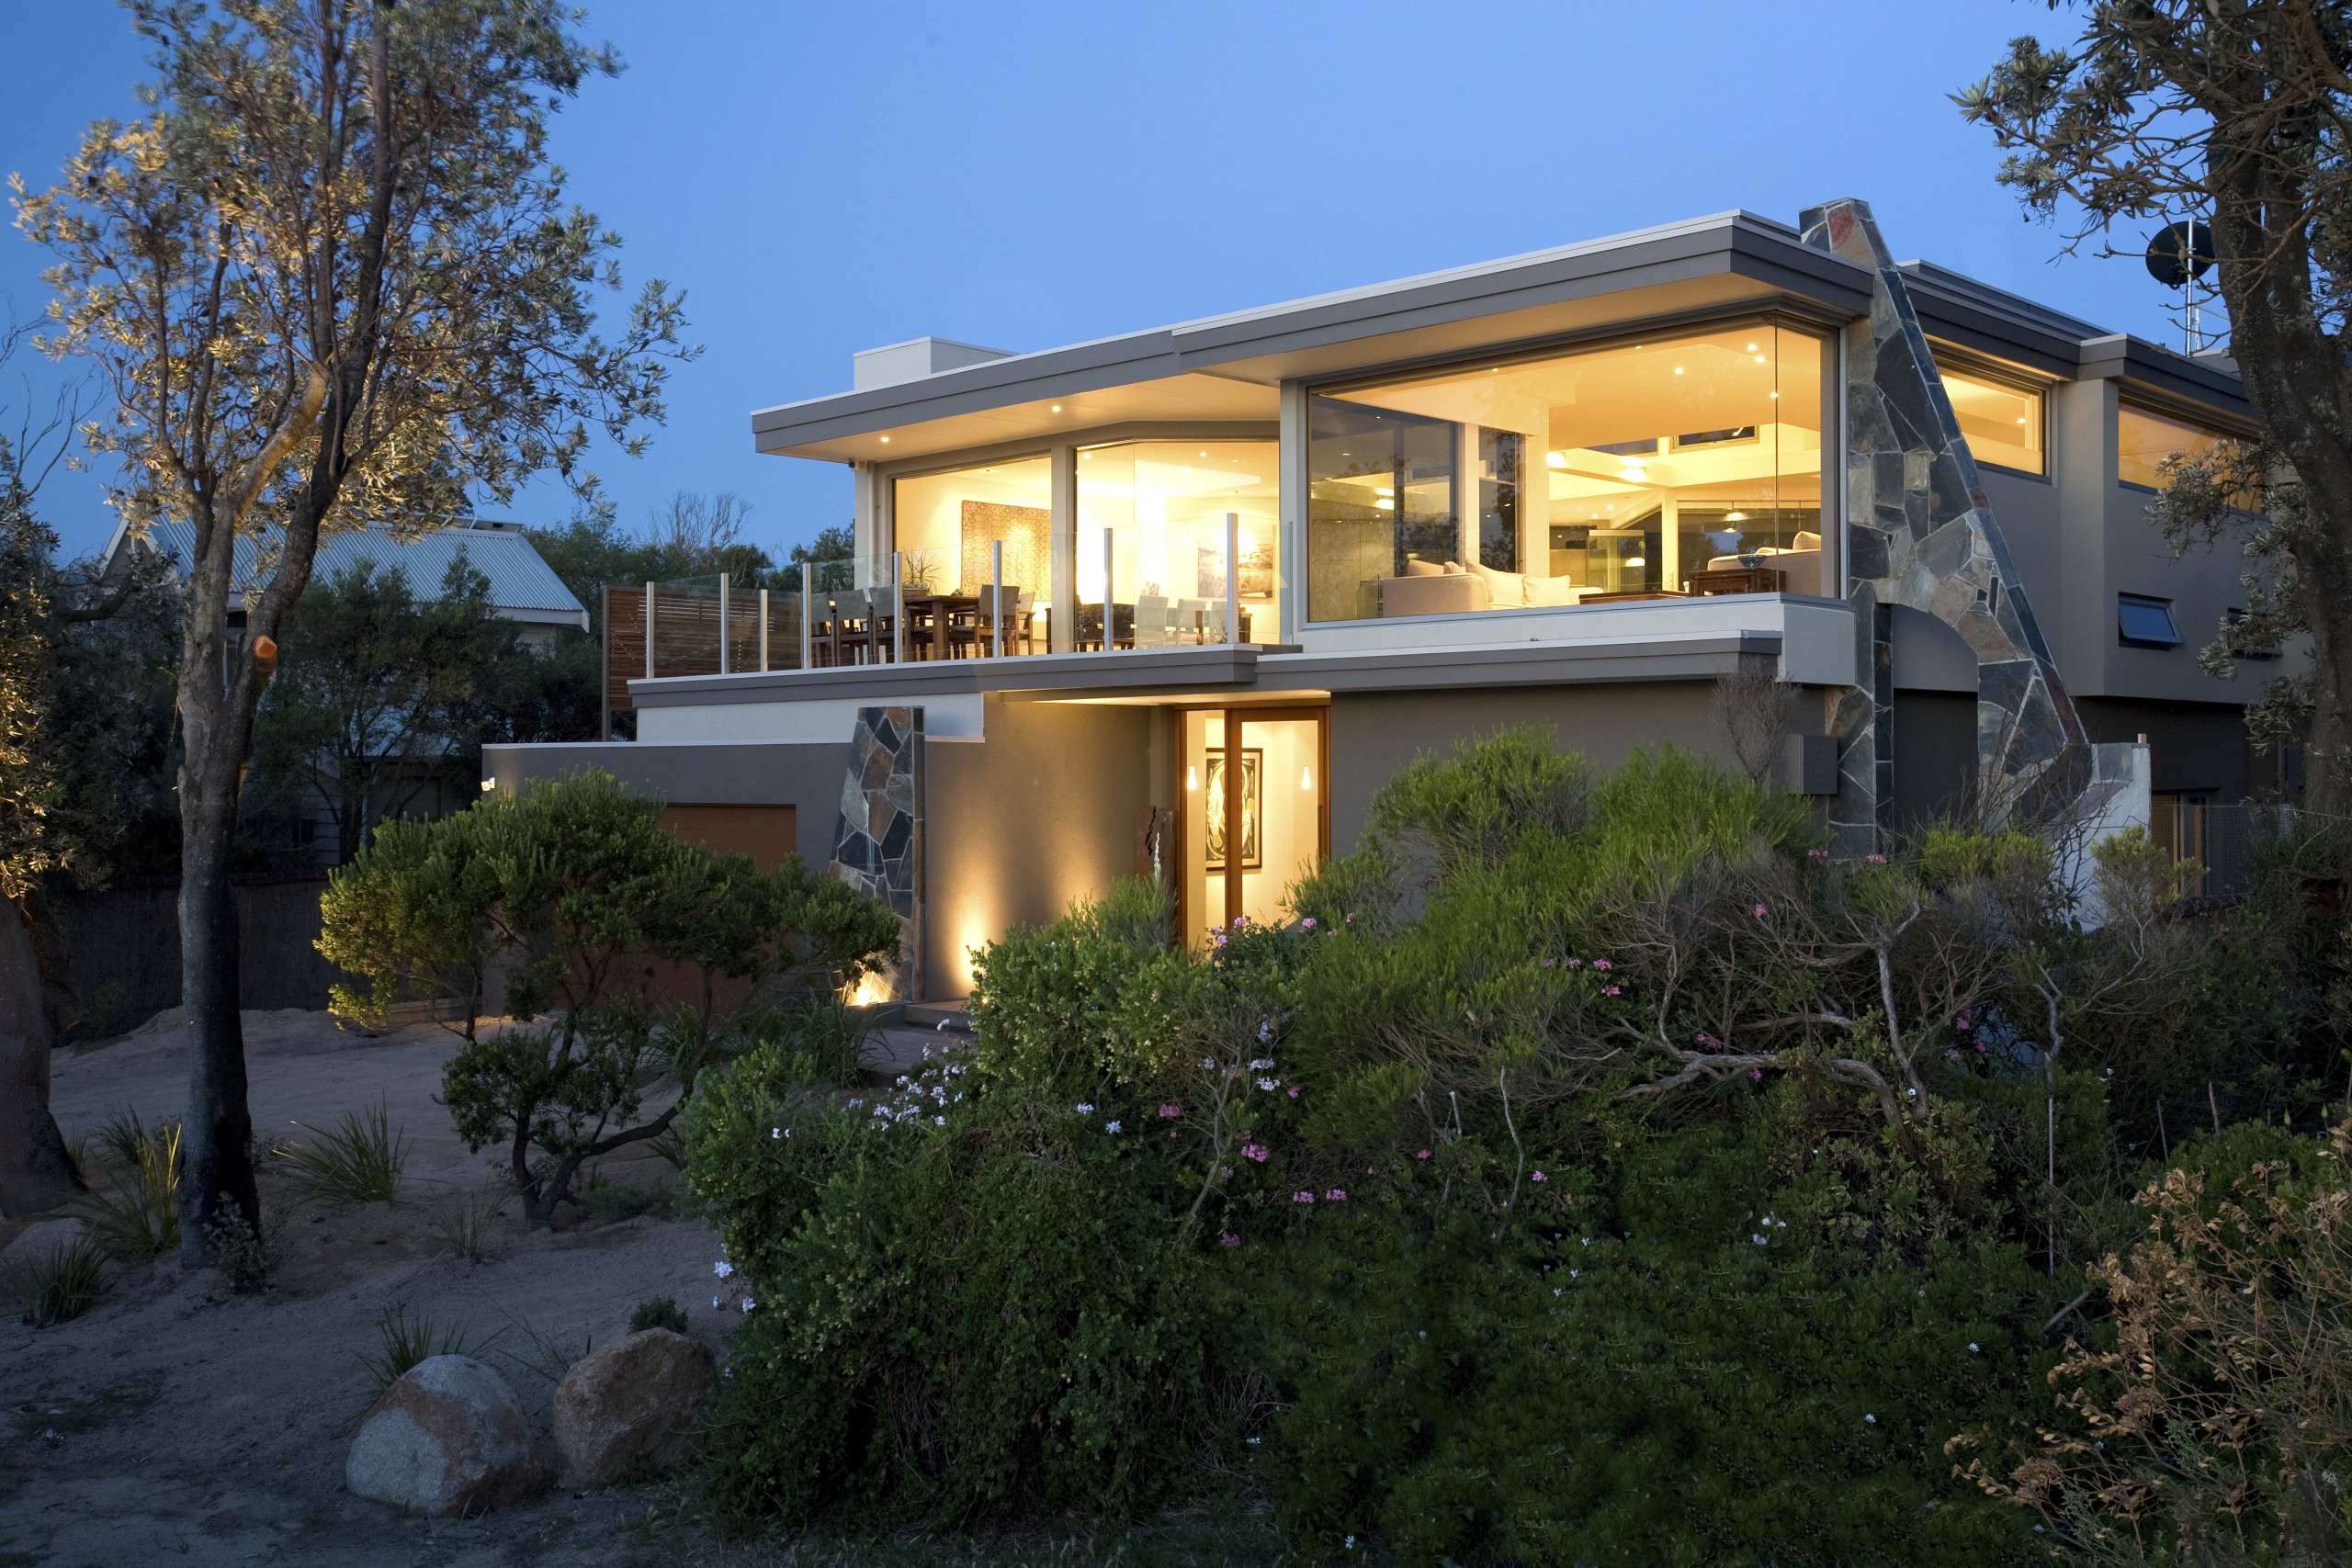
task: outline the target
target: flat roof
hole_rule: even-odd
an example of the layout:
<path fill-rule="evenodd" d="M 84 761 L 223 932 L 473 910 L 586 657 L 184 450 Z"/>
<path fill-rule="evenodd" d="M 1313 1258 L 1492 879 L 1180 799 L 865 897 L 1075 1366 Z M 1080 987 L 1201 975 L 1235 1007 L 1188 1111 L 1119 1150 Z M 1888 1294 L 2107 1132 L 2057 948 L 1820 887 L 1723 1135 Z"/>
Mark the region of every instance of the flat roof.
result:
<path fill-rule="evenodd" d="M 1736 209 L 1504 258 L 958 367 L 885 387 L 825 395 L 753 412 L 756 450 L 826 460 L 878 463 L 1022 442 L 1080 438 L 1112 426 L 1164 421 L 1270 422 L 1278 418 L 1278 388 L 1284 379 L 1335 377 L 1381 366 L 1475 355 L 1484 350 L 1644 321 L 1776 306 L 1840 322 L 1868 312 L 1871 283 L 1868 268 L 1804 243 L 1793 226 Z M 2245 415 L 2244 393 L 2229 369 L 2121 335 L 1924 262 L 1899 267 L 1929 335 L 2058 378 L 2123 374 L 2163 396 Z"/>

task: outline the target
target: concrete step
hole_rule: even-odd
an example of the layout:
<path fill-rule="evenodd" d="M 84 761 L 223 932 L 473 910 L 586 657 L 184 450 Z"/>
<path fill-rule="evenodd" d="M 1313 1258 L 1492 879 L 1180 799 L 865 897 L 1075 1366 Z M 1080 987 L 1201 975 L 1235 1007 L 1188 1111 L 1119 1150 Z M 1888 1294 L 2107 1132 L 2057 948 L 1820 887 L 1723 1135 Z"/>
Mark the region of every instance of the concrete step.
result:
<path fill-rule="evenodd" d="M 971 1025 L 967 1004 L 959 1001 L 938 1003 L 910 1003 L 905 1007 L 904 1027 L 940 1030 L 949 1032 L 969 1032 Z"/>

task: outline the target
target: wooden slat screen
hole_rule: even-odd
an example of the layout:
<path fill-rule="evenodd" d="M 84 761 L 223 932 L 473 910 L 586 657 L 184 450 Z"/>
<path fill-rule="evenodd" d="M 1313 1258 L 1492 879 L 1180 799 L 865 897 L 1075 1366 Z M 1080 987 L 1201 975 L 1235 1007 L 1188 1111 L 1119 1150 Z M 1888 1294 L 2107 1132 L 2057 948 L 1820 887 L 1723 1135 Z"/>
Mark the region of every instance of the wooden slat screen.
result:
<path fill-rule="evenodd" d="M 655 592 L 655 677 L 718 674 L 720 608 L 718 594 L 657 588 Z M 614 712 L 631 711 L 628 681 L 645 678 L 645 592 L 642 584 L 605 588 L 606 695 Z M 755 589 L 732 592 L 728 608 L 729 664 L 733 672 L 759 670 L 759 594 Z M 769 604 L 769 669 L 797 669 L 800 650 L 800 604 L 797 593 L 771 592 Z"/>

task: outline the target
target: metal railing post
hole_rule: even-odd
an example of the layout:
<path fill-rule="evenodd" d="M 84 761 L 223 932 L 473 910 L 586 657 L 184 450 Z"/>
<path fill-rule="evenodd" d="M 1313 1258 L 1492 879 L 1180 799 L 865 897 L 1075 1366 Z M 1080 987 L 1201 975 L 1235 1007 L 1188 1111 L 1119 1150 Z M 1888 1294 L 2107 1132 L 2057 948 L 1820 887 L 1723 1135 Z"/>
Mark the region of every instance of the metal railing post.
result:
<path fill-rule="evenodd" d="M 990 614 L 992 652 L 994 657 L 1002 658 L 1005 652 L 1003 580 L 1003 542 L 1000 539 L 991 542 L 991 583 Z"/>
<path fill-rule="evenodd" d="M 1229 512 L 1226 515 L 1226 641 L 1237 644 L 1240 639 L 1238 626 L 1238 513 Z"/>
<path fill-rule="evenodd" d="M 650 680 L 655 676 L 655 615 L 656 595 L 655 584 L 650 581 L 645 583 L 645 607 L 644 623 L 645 643 L 645 677 Z"/>
<path fill-rule="evenodd" d="M 812 667 L 813 649 L 813 563 L 804 562 L 802 570 L 802 590 L 800 628 L 800 668 L 805 671 Z"/>
<path fill-rule="evenodd" d="M 718 671 L 723 675 L 730 673 L 729 619 L 730 580 L 729 574 L 722 572 L 719 576 Z"/>
<path fill-rule="evenodd" d="M 1114 536 L 1112 529 L 1107 525 L 1102 529 L 1104 574 L 1102 623 L 1102 650 L 1106 653 L 1114 649 Z"/>
<path fill-rule="evenodd" d="M 770 590 L 763 586 L 758 592 L 759 629 L 758 633 L 759 670 L 764 673 L 770 670 Z"/>
<path fill-rule="evenodd" d="M 893 638 L 891 648 L 893 664 L 904 662 L 904 629 L 903 619 L 904 604 L 903 552 L 893 551 L 891 561 L 891 594 Z"/>

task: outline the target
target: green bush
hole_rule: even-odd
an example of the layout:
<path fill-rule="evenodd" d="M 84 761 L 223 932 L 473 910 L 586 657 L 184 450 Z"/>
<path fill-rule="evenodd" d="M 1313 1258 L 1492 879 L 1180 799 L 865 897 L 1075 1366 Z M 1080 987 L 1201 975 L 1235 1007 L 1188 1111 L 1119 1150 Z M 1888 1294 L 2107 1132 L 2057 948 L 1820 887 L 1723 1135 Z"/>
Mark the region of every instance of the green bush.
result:
<path fill-rule="evenodd" d="M 2111 1075 L 2164 1006 L 2202 995 L 2211 946 L 2152 887 L 2101 928 L 2083 922 L 2044 846 L 2020 836 L 1945 832 L 1894 862 L 1833 863 L 1805 803 L 1668 749 L 1597 780 L 1531 732 L 1509 731 L 1408 769 L 1374 801 L 1366 845 L 1294 888 L 1290 921 L 1214 932 L 1205 948 L 1170 948 L 1166 898 L 1140 883 L 981 953 L 970 1043 L 868 1100 L 782 1039 L 744 1056 L 686 1115 L 684 1167 L 750 1305 L 714 1418 L 707 1476 L 723 1514 L 937 1525 L 1065 1511 L 1127 1517 L 1246 1472 L 1274 1503 L 1287 1546 L 1303 1560 L 1386 1552 L 1408 1563 L 2008 1562 L 2040 1556 L 2031 1519 L 1952 1477 L 1947 1438 L 2047 1410 L 2053 1314 L 2078 1303 L 2083 1263 L 2131 1225 L 2130 1157 L 2109 1122 Z M 2111 882 L 2154 858 L 2131 843 L 2100 863 Z M 2053 1062 L 2034 1021 L 2057 1018 L 2074 1054 Z"/>
<path fill-rule="evenodd" d="M 654 1328 L 661 1328 L 683 1335 L 690 1330 L 685 1310 L 673 1298 L 663 1297 L 642 1301 L 632 1310 L 628 1322 L 629 1332 L 633 1334 Z"/>

